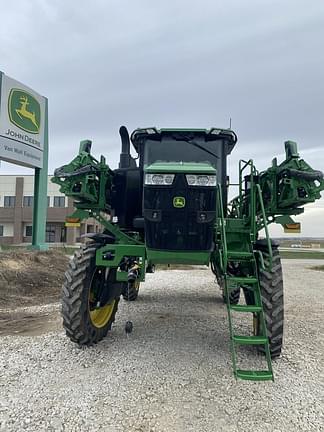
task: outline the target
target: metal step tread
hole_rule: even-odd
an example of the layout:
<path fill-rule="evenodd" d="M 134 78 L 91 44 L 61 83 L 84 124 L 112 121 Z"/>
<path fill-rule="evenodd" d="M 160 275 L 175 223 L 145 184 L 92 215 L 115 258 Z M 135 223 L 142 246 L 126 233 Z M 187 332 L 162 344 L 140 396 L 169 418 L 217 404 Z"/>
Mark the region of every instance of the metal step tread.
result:
<path fill-rule="evenodd" d="M 262 311 L 262 307 L 261 306 L 251 305 L 229 305 L 230 309 L 237 312 L 246 312 L 257 313 Z"/>
<path fill-rule="evenodd" d="M 274 379 L 273 374 L 271 371 L 263 370 L 254 371 L 250 370 L 242 370 L 238 369 L 235 373 L 236 377 L 245 380 L 261 381 L 272 380 Z"/>
<path fill-rule="evenodd" d="M 267 337 L 263 336 L 245 336 L 233 335 L 232 338 L 235 343 L 242 345 L 264 345 L 268 343 L 268 341 Z"/>
<path fill-rule="evenodd" d="M 229 282 L 233 282 L 239 284 L 256 284 L 258 281 L 259 280 L 255 277 L 244 277 L 230 276 L 226 276 L 226 280 Z"/>
<path fill-rule="evenodd" d="M 246 260 L 247 259 L 252 259 L 254 256 L 255 255 L 251 252 L 238 251 L 234 251 L 228 250 L 227 252 L 228 258 L 231 258 L 236 259 L 234 258 Z"/>
<path fill-rule="evenodd" d="M 249 233 L 250 233 L 251 229 L 249 225 L 249 220 L 248 223 L 246 219 L 239 218 L 233 219 L 235 218 L 227 218 L 225 219 L 226 223 L 226 233 L 240 232 Z"/>

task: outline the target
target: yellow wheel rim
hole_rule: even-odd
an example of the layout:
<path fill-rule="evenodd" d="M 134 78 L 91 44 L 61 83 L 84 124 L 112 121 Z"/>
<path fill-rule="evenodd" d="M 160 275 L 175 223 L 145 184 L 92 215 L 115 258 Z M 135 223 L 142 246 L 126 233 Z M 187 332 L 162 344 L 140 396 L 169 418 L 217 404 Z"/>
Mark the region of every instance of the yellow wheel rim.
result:
<path fill-rule="evenodd" d="M 112 315 L 116 301 L 114 299 L 111 303 L 97 309 L 90 311 L 90 319 L 92 323 L 95 327 L 100 328 L 104 327 L 109 321 Z"/>
<path fill-rule="evenodd" d="M 96 277 L 99 274 L 101 278 L 103 274 L 101 269 L 97 269 L 94 273 L 91 280 L 89 292 L 88 303 L 88 307 L 90 320 L 93 326 L 97 328 L 102 328 L 107 325 L 112 316 L 116 302 L 116 299 L 112 300 L 108 303 L 103 306 L 99 307 L 91 308 L 91 304 L 96 304 L 96 289 L 95 285 Z M 107 272 L 107 269 L 103 270 Z"/>

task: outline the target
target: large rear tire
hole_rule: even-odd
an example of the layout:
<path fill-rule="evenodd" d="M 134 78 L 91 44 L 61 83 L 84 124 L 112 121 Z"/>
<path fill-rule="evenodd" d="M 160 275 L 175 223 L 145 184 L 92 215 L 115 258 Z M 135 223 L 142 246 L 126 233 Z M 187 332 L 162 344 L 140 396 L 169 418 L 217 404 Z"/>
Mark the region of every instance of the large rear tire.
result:
<path fill-rule="evenodd" d="M 65 278 L 62 291 L 62 308 L 63 326 L 67 335 L 72 341 L 81 345 L 91 345 L 97 343 L 106 336 L 114 321 L 118 306 L 119 299 L 118 290 L 114 290 L 115 293 L 112 298 L 106 295 L 107 301 L 103 304 L 99 304 L 99 298 L 102 293 L 102 289 L 106 290 L 112 287 L 116 284 L 116 269 L 111 269 L 103 267 L 96 267 L 95 261 L 96 245 L 90 245 L 83 248 L 76 252 L 65 274 Z"/>
<path fill-rule="evenodd" d="M 279 250 L 277 245 L 272 245 L 272 251 L 273 257 L 272 270 L 268 271 L 258 266 L 260 288 L 267 333 L 269 341 L 271 357 L 274 358 L 279 357 L 281 353 L 283 344 L 284 318 L 284 302 L 283 281 L 282 268 Z M 260 242 L 256 247 L 262 251 L 266 268 L 269 263 L 269 254 L 264 244 Z M 257 333 L 260 333 L 260 326 L 257 322 Z M 260 351 L 264 352 L 263 347 L 260 347 Z"/>

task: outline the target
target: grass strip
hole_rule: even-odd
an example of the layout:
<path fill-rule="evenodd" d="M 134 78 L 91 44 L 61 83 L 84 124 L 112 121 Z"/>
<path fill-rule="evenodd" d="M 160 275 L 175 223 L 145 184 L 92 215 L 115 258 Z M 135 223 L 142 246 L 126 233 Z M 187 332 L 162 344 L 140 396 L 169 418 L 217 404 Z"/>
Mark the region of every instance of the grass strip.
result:
<path fill-rule="evenodd" d="M 296 252 L 290 251 L 280 251 L 280 254 L 281 258 L 288 259 L 324 259 L 324 252 L 315 252 L 311 251 L 307 252 L 303 251 Z"/>

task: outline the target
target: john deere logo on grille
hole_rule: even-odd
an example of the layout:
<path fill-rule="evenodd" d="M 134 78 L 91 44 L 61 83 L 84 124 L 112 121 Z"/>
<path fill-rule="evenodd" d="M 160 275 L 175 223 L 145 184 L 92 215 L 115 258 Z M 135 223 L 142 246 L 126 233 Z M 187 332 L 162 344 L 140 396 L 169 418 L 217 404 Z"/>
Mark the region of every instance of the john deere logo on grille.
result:
<path fill-rule="evenodd" d="M 173 200 L 173 206 L 176 208 L 184 208 L 186 203 L 185 198 L 183 197 L 174 197 Z"/>
<path fill-rule="evenodd" d="M 9 96 L 8 103 L 8 109 L 10 121 L 19 128 L 25 131 L 35 134 L 39 133 L 40 127 L 41 118 L 40 109 L 40 105 L 38 101 L 30 94 L 25 91 L 17 89 L 12 89 Z"/>

